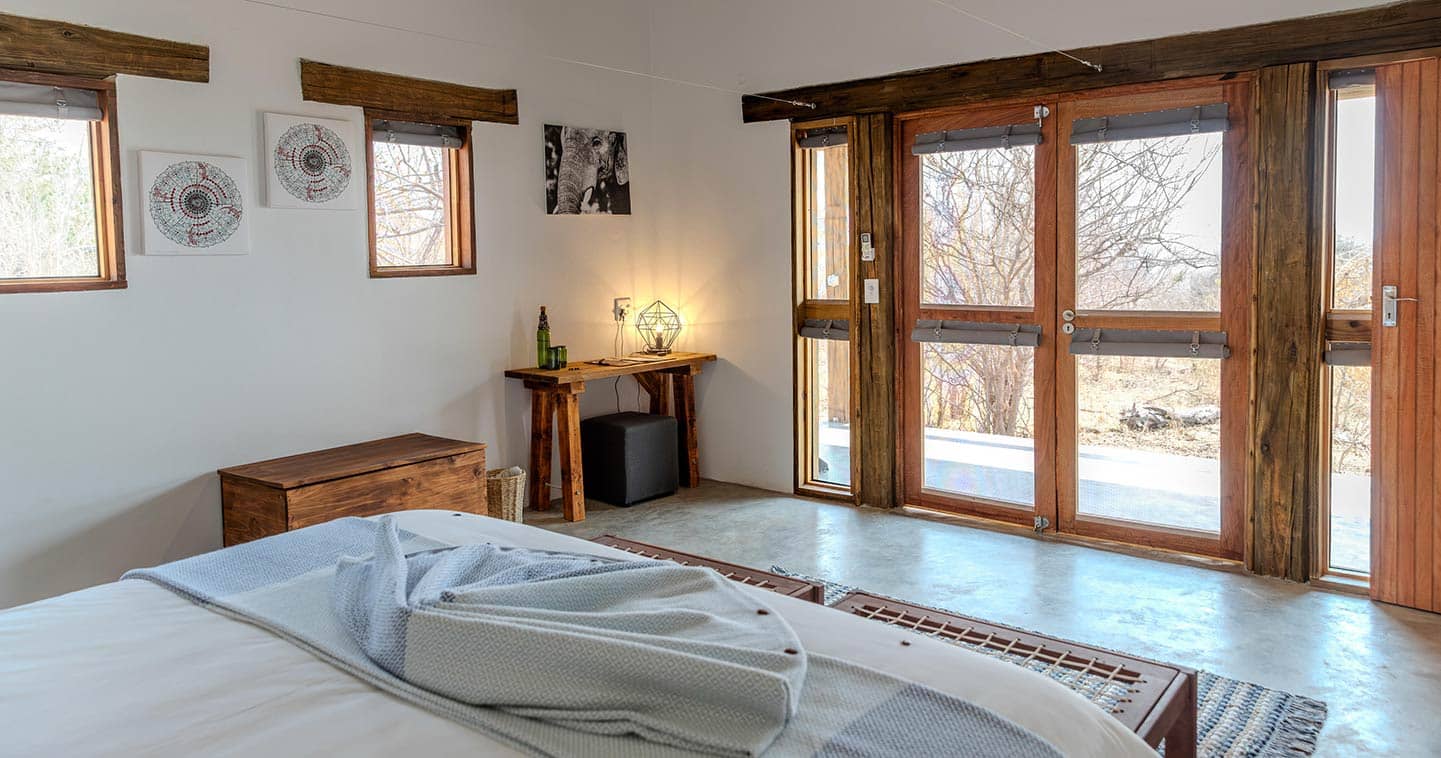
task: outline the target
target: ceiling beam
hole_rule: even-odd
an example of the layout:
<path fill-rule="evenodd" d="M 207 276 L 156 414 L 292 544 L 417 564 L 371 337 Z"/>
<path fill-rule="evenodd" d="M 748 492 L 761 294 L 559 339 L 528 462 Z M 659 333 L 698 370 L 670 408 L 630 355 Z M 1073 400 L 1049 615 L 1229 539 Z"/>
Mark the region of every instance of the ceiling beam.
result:
<path fill-rule="evenodd" d="M 1408 0 L 1391 5 L 1155 39 L 1071 50 L 1075 56 L 1103 66 L 1099 72 L 1054 52 L 916 70 L 840 83 L 795 88 L 742 97 L 743 121 L 796 120 L 881 112 L 897 113 L 968 104 L 992 99 L 1049 95 L 1120 85 L 1253 70 L 1265 67 L 1441 46 L 1441 0 Z M 815 103 L 815 109 L 777 100 Z"/>
<path fill-rule="evenodd" d="M 99 78 L 122 74 L 204 83 L 209 81 L 209 47 L 112 31 L 66 22 L 30 18 L 0 13 L 0 68 L 33 72 Z"/>
<path fill-rule="evenodd" d="M 305 100 L 360 107 L 408 116 L 417 120 L 460 121 L 479 121 L 518 124 L 517 94 L 514 89 L 489 89 L 346 67 L 306 60 L 301 60 L 302 95 Z"/>

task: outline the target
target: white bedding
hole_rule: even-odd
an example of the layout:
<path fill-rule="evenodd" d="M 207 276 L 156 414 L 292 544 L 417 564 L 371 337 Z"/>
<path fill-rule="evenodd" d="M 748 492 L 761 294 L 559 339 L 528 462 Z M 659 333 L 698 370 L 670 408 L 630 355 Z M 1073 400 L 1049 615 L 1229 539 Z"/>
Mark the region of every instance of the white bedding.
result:
<path fill-rule="evenodd" d="M 104 585 L 0 612 L 0 755 L 236 755 L 273 757 L 299 755 L 516 755 L 513 751 L 469 729 L 419 709 L 363 683 L 268 632 L 201 608 L 150 582 L 128 581 Z M 1067 755 L 1105 757 L 1154 755 L 1150 748 L 1118 722 L 1062 686 L 1038 674 L 949 645 L 795 599 L 748 587 L 790 622 L 809 649 L 884 670 L 986 706 L 1044 737 Z M 439 511 L 407 511 L 395 516 L 403 529 L 444 541 L 497 543 L 626 557 L 624 553 L 566 536 L 503 521 Z"/>

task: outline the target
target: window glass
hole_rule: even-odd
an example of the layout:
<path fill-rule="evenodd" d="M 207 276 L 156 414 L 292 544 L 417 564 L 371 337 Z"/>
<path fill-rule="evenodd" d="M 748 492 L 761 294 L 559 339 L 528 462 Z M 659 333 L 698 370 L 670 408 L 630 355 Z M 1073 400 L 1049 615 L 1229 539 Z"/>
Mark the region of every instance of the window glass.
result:
<path fill-rule="evenodd" d="M 1220 532 L 1221 361 L 1185 358 L 1094 356 L 1076 357 L 1079 449 L 1078 513 L 1211 532 Z"/>
<path fill-rule="evenodd" d="M 1023 347 L 934 343 L 922 345 L 922 412 L 924 431 L 924 487 L 932 489 L 1029 506 L 1034 500 L 1034 349 Z"/>
<path fill-rule="evenodd" d="M 373 145 L 373 163 L 375 246 L 376 266 L 384 267 L 445 266 L 453 263 L 451 219 L 450 170 L 451 151 L 444 148 L 399 144 L 377 141 Z"/>
<path fill-rule="evenodd" d="M 1334 125 L 1333 232 L 1332 308 L 1366 310 L 1371 309 L 1373 252 L 1373 219 L 1375 204 L 1375 137 L 1376 103 L 1374 86 L 1343 89 L 1337 96 Z"/>
<path fill-rule="evenodd" d="M 1222 213 L 1222 133 L 1203 134 L 1076 145 L 1076 308 L 1088 310 L 1219 311 Z"/>
<path fill-rule="evenodd" d="M 1034 146 L 927 154 L 921 157 L 921 250 L 922 304 L 1028 306 L 1034 301 L 1035 223 L 1035 150 Z"/>
<path fill-rule="evenodd" d="M 849 487 L 851 481 L 850 448 L 850 387 L 849 344 L 843 341 L 805 339 L 810 375 L 810 436 L 815 459 L 810 462 L 812 481 Z"/>
<path fill-rule="evenodd" d="M 1362 573 L 1370 573 L 1371 446 L 1371 370 L 1369 366 L 1331 366 L 1329 469 L 1330 527 L 1330 567 Z"/>
<path fill-rule="evenodd" d="M 90 122 L 20 116 L 0 115 L 0 279 L 98 277 L 101 273 L 95 202 Z"/>
<path fill-rule="evenodd" d="M 809 212 L 809 245 L 807 267 L 809 283 L 807 297 L 813 299 L 844 299 L 848 298 L 850 233 L 849 224 L 849 163 L 848 146 L 843 144 L 824 148 L 805 149 L 802 153 L 810 163 L 810 183 L 807 201 Z"/>

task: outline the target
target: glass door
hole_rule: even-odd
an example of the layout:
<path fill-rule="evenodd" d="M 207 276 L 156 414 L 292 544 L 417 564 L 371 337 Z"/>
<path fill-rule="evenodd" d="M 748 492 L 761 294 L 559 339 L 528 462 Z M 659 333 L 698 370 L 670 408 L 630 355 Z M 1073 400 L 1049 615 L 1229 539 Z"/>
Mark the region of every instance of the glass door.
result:
<path fill-rule="evenodd" d="M 1060 102 L 1057 124 L 1067 143 L 1059 148 L 1058 219 L 1058 318 L 1051 323 L 1062 333 L 1057 365 L 1059 529 L 1085 535 L 1232 558 L 1241 557 L 1249 359 L 1250 207 L 1246 127 L 1250 83 L 1235 80 L 1224 83 L 1148 89 L 1111 96 L 1091 96 Z"/>
<path fill-rule="evenodd" d="M 1037 518 L 1054 519 L 1055 489 L 1044 462 L 1054 460 L 1055 340 L 1044 335 L 1055 316 L 1054 144 L 1053 104 L 1027 104 L 976 109 L 904 121 L 901 135 L 907 155 L 903 161 L 901 299 L 904 334 L 900 347 L 904 480 L 907 503 L 1032 525 Z"/>

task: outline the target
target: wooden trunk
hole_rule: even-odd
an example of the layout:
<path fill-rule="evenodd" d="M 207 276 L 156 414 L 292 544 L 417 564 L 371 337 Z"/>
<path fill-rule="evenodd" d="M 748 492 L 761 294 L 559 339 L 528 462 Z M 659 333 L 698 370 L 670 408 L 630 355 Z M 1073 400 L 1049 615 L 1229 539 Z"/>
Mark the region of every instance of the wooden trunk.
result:
<path fill-rule="evenodd" d="M 485 445 L 415 434 L 401 436 L 303 454 L 220 470 L 224 545 L 229 546 L 346 516 L 365 517 L 398 510 L 421 509 L 455 510 L 484 515 L 486 511 Z"/>

